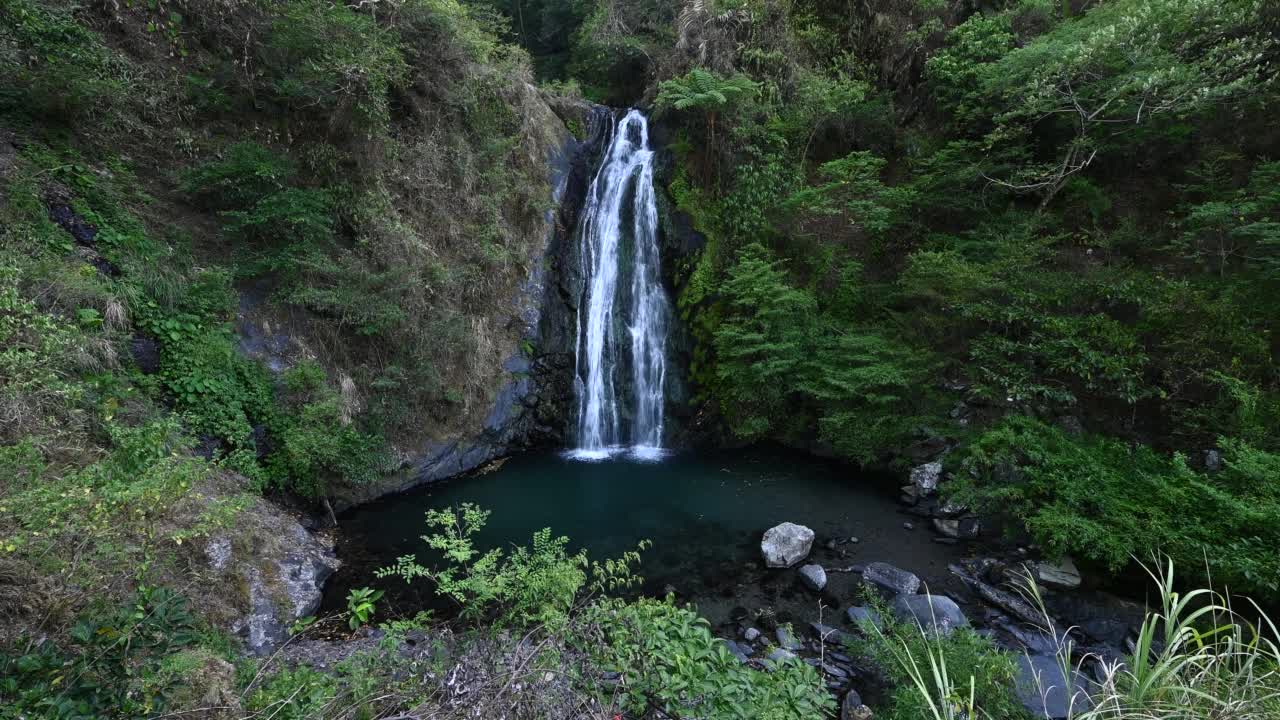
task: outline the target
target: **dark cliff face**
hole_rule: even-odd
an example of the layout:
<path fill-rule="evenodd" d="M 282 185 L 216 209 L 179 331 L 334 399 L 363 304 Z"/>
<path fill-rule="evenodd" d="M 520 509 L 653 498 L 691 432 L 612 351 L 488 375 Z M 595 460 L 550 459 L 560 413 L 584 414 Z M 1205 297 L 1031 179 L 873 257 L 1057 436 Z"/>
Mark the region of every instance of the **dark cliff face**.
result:
<path fill-rule="evenodd" d="M 530 444 L 564 445 L 569 439 L 571 421 L 575 411 L 574 384 L 578 310 L 583 291 L 584 275 L 579 250 L 578 224 L 592 179 L 608 143 L 612 110 L 604 106 L 583 104 L 559 111 L 573 114 L 572 118 L 583 130 L 583 138 L 572 141 L 566 149 L 568 162 L 563 196 L 556 211 L 555 231 L 548 248 L 544 263 L 547 280 L 542 297 L 542 310 L 533 341 L 535 351 L 534 374 L 540 393 L 540 401 L 535 410 L 536 426 Z"/>
<path fill-rule="evenodd" d="M 655 169 L 656 196 L 659 216 L 659 236 L 663 279 L 672 303 L 674 318 L 668 343 L 667 410 L 668 444 L 679 449 L 696 444 L 691 433 L 696 411 L 688 383 L 690 365 L 693 355 L 693 341 L 683 320 L 679 300 L 679 282 L 689 263 L 705 246 L 706 238 L 695 229 L 689 215 L 677 208 L 667 189 L 677 171 L 677 159 L 669 147 L 675 132 L 661 117 L 650 124 L 650 141 L 656 152 Z"/>

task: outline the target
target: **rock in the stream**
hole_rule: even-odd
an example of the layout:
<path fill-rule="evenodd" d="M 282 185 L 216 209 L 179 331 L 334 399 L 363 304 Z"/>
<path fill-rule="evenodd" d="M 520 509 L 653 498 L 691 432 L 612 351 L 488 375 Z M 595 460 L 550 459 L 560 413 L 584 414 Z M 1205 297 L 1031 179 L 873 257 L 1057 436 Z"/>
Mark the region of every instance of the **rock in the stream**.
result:
<path fill-rule="evenodd" d="M 949 566 L 950 571 L 962 580 L 986 602 L 1002 609 L 1017 618 L 1030 624 L 1037 625 L 1043 622 L 1043 615 L 1024 600 L 1012 593 L 1000 590 L 980 580 L 961 566 L 953 564 Z"/>
<path fill-rule="evenodd" d="M 873 609 L 861 606 L 854 606 L 846 609 L 846 618 L 848 622 L 858 628 L 864 633 L 876 629 L 882 628 L 883 622 L 879 614 Z"/>
<path fill-rule="evenodd" d="M 797 656 L 792 652 L 783 648 L 776 648 L 770 652 L 766 659 L 774 663 L 782 663 L 787 661 L 796 659 Z"/>
<path fill-rule="evenodd" d="M 833 627 L 819 623 L 811 623 L 810 628 L 811 632 L 816 639 L 825 644 L 841 647 L 846 646 L 854 640 L 853 636 L 843 631 Z"/>
<path fill-rule="evenodd" d="M 757 629 L 753 627 L 748 627 L 743 632 L 743 638 L 749 642 L 753 642 L 761 636 L 761 632 Z"/>
<path fill-rule="evenodd" d="M 768 568 L 791 568 L 808 556 L 814 539 L 814 532 L 810 528 L 789 522 L 785 522 L 766 531 L 761 542 L 761 552 Z"/>
<path fill-rule="evenodd" d="M 1078 588 L 1082 580 L 1080 573 L 1073 560 L 1068 556 L 1064 556 L 1059 562 L 1042 561 L 1035 564 L 1035 574 L 1037 581 L 1048 587 L 1063 590 L 1068 590 Z"/>
<path fill-rule="evenodd" d="M 807 588 L 816 592 L 820 592 L 827 586 L 827 575 L 824 569 L 820 565 L 814 564 L 807 564 L 800 568 L 799 573 L 802 581 Z"/>
<path fill-rule="evenodd" d="M 788 626 L 779 626 L 775 633 L 780 647 L 787 650 L 794 651 L 803 648 L 803 642 L 796 638 L 794 634 Z"/>
<path fill-rule="evenodd" d="M 918 466 L 912 469 L 909 476 L 909 483 L 913 490 L 913 495 L 918 499 L 930 496 L 935 492 L 942 475 L 943 468 L 941 463 L 935 461 Z"/>
<path fill-rule="evenodd" d="M 956 539 L 972 539 L 978 537 L 980 530 L 980 521 L 973 517 L 963 517 L 961 518 L 934 518 L 933 523 L 934 529 L 943 536 Z"/>
<path fill-rule="evenodd" d="M 749 659 L 749 655 L 734 640 L 722 640 L 731 654 L 741 662 L 746 663 Z"/>
<path fill-rule="evenodd" d="M 1056 656 L 1029 656 L 1023 655 L 1016 658 L 1018 674 L 1015 680 L 1015 691 L 1019 700 L 1035 717 L 1050 720 L 1061 720 L 1088 709 L 1090 704 L 1087 689 L 1087 679 L 1073 669 L 1068 678 Z"/>
<path fill-rule="evenodd" d="M 957 627 L 964 627 L 969 625 L 968 619 L 954 601 L 945 596 L 922 594 L 900 595 L 893 600 L 892 607 L 895 615 L 906 621 L 913 621 L 924 629 L 935 629 L 942 636 L 950 635 Z"/>
<path fill-rule="evenodd" d="M 914 574 L 883 562 L 872 562 L 867 565 L 862 574 L 863 582 L 872 586 L 888 597 L 900 594 L 913 594 L 919 591 L 921 580 Z"/>
<path fill-rule="evenodd" d="M 869 720 L 872 716 L 872 711 L 863 703 L 859 694 L 856 690 L 850 689 L 845 695 L 841 703 L 840 720 Z"/>

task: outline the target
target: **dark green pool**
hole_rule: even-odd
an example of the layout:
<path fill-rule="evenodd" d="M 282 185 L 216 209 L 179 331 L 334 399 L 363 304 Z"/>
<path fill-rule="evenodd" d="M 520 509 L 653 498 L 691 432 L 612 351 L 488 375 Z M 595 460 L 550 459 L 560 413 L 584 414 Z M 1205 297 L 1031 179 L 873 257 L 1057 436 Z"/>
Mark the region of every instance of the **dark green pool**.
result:
<path fill-rule="evenodd" d="M 726 622 L 732 608 L 768 608 L 801 621 L 816 616 L 818 597 L 797 586 L 794 571 L 765 570 L 760 560 L 759 541 L 764 530 L 785 520 L 807 525 L 818 533 L 811 559 L 829 569 L 880 560 L 909 569 L 941 590 L 954 583 L 945 567 L 965 553 L 962 547 L 936 544 L 927 522 L 900 514 L 891 477 L 862 475 L 849 467 L 800 455 L 756 450 L 674 455 L 653 463 L 622 459 L 584 463 L 551 453 L 513 457 L 495 471 L 450 480 L 364 506 L 342 516 L 339 554 L 345 565 L 329 586 L 325 605 L 339 610 L 348 587 L 384 587 L 397 613 L 430 606 L 446 612 L 422 580 L 407 588 L 399 579 L 376 580 L 372 571 L 412 552 L 429 559 L 421 540 L 425 510 L 472 502 L 493 512 L 478 544 L 484 548 L 528 542 L 532 533 L 545 526 L 572 539 L 572 547 L 586 547 L 594 559 L 616 556 L 646 538 L 655 544 L 643 557 L 644 592 L 660 594 L 671 588 L 716 624 Z M 830 606 L 848 604 L 856 575 L 833 573 L 825 602 Z M 853 537 L 860 541 L 826 548 L 828 539 Z"/>

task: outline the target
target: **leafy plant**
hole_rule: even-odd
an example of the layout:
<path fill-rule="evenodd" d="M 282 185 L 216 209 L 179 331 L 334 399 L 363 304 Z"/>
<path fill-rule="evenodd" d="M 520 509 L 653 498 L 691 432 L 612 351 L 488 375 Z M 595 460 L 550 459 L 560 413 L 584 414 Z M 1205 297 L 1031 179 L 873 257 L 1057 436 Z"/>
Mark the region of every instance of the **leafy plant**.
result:
<path fill-rule="evenodd" d="M 427 511 L 427 525 L 437 530 L 436 534 L 421 536 L 428 547 L 440 553 L 447 564 L 443 569 L 435 570 L 422 565 L 412 555 L 399 558 L 396 565 L 378 570 L 377 577 L 398 576 L 407 583 L 419 577 L 435 582 L 438 593 L 454 600 L 467 618 L 478 619 L 494 612 L 498 623 L 518 626 L 562 623 L 577 594 L 586 582 L 589 564 L 584 550 L 570 556 L 566 550 L 569 538 L 552 536 L 549 528 L 535 532 L 531 547 L 519 546 L 506 557 L 500 548 L 481 553 L 474 545 L 474 536 L 485 526 L 490 513 L 466 502 L 461 507 Z"/>
<path fill-rule="evenodd" d="M 966 627 L 959 628 L 948 634 L 927 631 L 916 623 L 897 620 L 887 607 L 879 607 L 884 627 L 869 625 L 870 632 L 861 635 L 854 649 L 869 654 L 888 674 L 893 685 L 887 706 L 879 711 L 892 720 L 916 720 L 921 717 L 936 720 L 960 720 L 964 718 L 981 717 L 993 720 L 1020 720 L 1027 715 L 1013 692 L 1012 684 L 1016 673 L 1012 655 L 995 647 L 991 640 Z"/>
<path fill-rule="evenodd" d="M 719 115 L 739 100 L 759 92 L 757 84 L 744 75 L 721 76 L 702 68 L 694 68 L 684 76 L 661 82 L 654 106 L 659 112 L 670 109 L 681 111 L 695 109 L 703 111 L 707 128 L 709 149 L 716 150 L 716 122 Z"/>
<path fill-rule="evenodd" d="M 375 613 L 377 601 L 382 598 L 384 591 L 365 587 L 351 589 L 347 597 L 347 606 L 349 615 L 348 624 L 351 629 L 355 630 L 364 625 L 369 623 Z"/>
<path fill-rule="evenodd" d="M 723 642 L 712 636 L 704 619 L 672 602 L 645 598 L 629 603 L 618 600 L 601 602 L 588 610 L 588 617 L 600 635 L 587 635 L 588 649 L 602 666 L 621 675 L 624 709 L 639 714 L 653 707 L 673 716 L 707 718 L 711 720 L 820 717 L 834 710 L 834 701 L 824 688 L 815 669 L 793 658 L 772 664 L 769 672 L 760 672 L 744 665 L 731 654 Z"/>
<path fill-rule="evenodd" d="M 1016 516 L 1052 554 L 1076 554 L 1116 571 L 1154 547 L 1189 567 L 1201 567 L 1207 557 L 1209 572 L 1238 591 L 1273 593 L 1280 568 L 1260 547 L 1277 539 L 1272 536 L 1280 516 L 1280 502 L 1271 490 L 1259 492 L 1258 473 L 1275 459 L 1238 442 L 1226 444 L 1233 464 L 1229 475 L 1220 481 L 1191 470 L 1181 456 L 1167 457 L 1143 446 L 1134 447 L 1094 436 L 1076 440 L 1058 430 L 1026 417 L 1012 417 L 983 434 L 972 443 L 965 463 L 977 480 L 963 481 L 956 498 L 983 508 Z"/>
<path fill-rule="evenodd" d="M 164 588 L 140 587 L 131 602 L 105 613 L 83 617 L 70 629 L 68 645 L 59 648 L 50 642 L 33 644 L 34 650 L 18 656 L 0 654 L 0 696 L 9 711 L 69 720 L 93 717 L 123 717 L 149 715 L 165 711 L 167 696 L 182 686 L 185 679 L 168 677 L 160 671 L 166 660 L 195 642 L 195 622 L 182 597 Z"/>

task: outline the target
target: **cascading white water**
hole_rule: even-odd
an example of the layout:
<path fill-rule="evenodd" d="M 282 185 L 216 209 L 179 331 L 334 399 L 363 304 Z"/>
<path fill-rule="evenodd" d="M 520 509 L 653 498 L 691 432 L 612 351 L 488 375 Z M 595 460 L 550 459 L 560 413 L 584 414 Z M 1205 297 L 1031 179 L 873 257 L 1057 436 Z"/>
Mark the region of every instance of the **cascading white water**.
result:
<path fill-rule="evenodd" d="M 630 110 L 613 130 L 607 150 L 589 190 L 579 235 L 585 285 L 579 311 L 575 387 L 578 401 L 576 457 L 599 460 L 624 450 L 643 458 L 659 457 L 663 436 L 666 342 L 670 313 L 669 304 L 661 282 L 657 241 L 657 212 L 653 187 L 653 151 L 649 148 L 647 119 L 638 110 Z"/>

